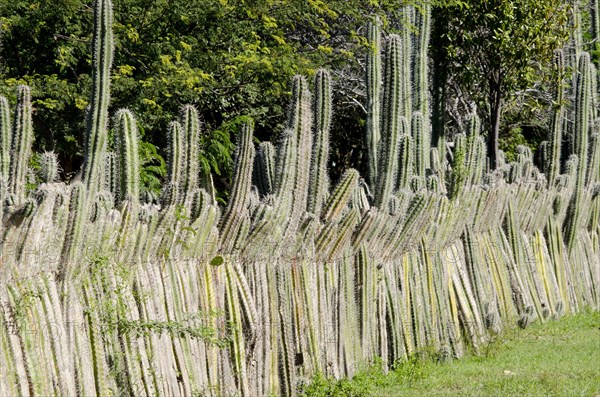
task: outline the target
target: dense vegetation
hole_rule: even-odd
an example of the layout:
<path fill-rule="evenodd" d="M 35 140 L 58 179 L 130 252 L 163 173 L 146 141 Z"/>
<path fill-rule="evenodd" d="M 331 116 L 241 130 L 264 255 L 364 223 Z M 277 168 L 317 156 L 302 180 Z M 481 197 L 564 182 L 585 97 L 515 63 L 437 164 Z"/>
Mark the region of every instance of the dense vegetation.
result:
<path fill-rule="evenodd" d="M 366 19 L 378 14 L 389 33 L 409 29 L 415 32 L 415 22 L 402 8 L 402 1 L 287 1 L 264 0 L 249 2 L 116 0 L 115 5 L 115 59 L 112 74 L 111 110 L 127 107 L 138 116 L 142 161 L 142 188 L 157 192 L 166 174 L 164 161 L 168 124 L 185 104 L 195 104 L 203 121 L 200 156 L 202 169 L 213 172 L 219 192 L 228 192 L 233 150 L 232 136 L 244 115 L 255 119 L 255 135 L 260 141 L 274 138 L 282 132 L 292 75 L 313 75 L 320 66 L 332 71 L 335 87 L 330 169 L 335 179 L 349 165 L 366 174 L 367 166 L 363 136 L 366 96 L 362 61 L 368 46 L 364 27 Z M 435 3 L 432 38 L 434 90 L 434 142 L 447 123 L 451 133 L 465 131 L 465 115 L 476 109 L 487 130 L 499 133 L 492 110 L 499 114 L 501 102 L 489 98 L 500 98 L 509 115 L 504 119 L 502 147 L 513 160 L 517 144 L 531 143 L 533 150 L 547 134 L 552 85 L 548 72 L 553 50 L 567 39 L 570 6 L 561 0 L 546 1 L 543 6 L 532 0 L 485 2 L 463 0 Z M 51 150 L 57 153 L 62 167 L 61 178 L 68 180 L 79 170 L 83 157 L 83 112 L 89 104 L 91 69 L 90 37 L 92 22 L 92 0 L 67 0 L 56 2 L 19 0 L 0 3 L 0 66 L 3 76 L 0 82 L 0 93 L 13 100 L 17 84 L 28 84 L 32 90 L 35 151 Z M 492 96 L 490 75 L 501 77 Z M 487 63 L 498 53 L 498 66 Z M 417 2 L 417 17 L 423 6 Z"/>

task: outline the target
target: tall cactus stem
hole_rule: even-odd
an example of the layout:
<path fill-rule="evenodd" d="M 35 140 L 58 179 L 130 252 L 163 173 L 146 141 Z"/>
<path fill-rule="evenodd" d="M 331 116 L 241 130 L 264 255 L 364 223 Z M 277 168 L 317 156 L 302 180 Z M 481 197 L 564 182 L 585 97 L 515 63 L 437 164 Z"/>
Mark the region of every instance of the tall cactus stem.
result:
<path fill-rule="evenodd" d="M 136 121 L 132 113 L 129 110 L 123 109 L 116 113 L 116 130 L 114 136 L 114 145 L 117 156 L 118 178 L 117 185 L 118 189 L 117 194 L 116 201 L 120 202 L 127 200 L 135 204 L 139 203 L 140 189 L 140 183 L 139 176 L 141 171 L 138 148 L 138 134 Z"/>
<path fill-rule="evenodd" d="M 10 109 L 8 101 L 4 96 L 0 96 L 0 177 L 8 181 L 10 162 L 12 136 L 11 135 L 11 126 Z"/>
<path fill-rule="evenodd" d="M 95 30 L 92 48 L 93 60 L 93 71 L 92 75 L 93 83 L 91 95 L 90 107 L 87 117 L 87 127 L 85 145 L 85 154 L 83 168 L 82 180 L 86 185 L 90 197 L 94 197 L 95 192 L 99 189 L 100 177 L 102 170 L 102 155 L 106 148 L 108 121 L 108 109 L 110 98 L 110 71 L 113 59 L 113 50 L 114 46 L 112 28 L 112 5 L 110 0 L 96 0 L 94 12 Z"/>
<path fill-rule="evenodd" d="M 427 119 L 421 112 L 415 112 L 412 117 L 411 124 L 411 133 L 414 144 L 414 170 L 416 175 L 424 177 L 427 169 L 430 168 L 430 131 Z"/>
<path fill-rule="evenodd" d="M 370 47 L 367 53 L 366 68 L 367 117 L 366 122 L 366 145 L 368 152 L 368 175 L 370 187 L 374 187 L 378 179 L 378 173 L 379 157 L 381 134 L 380 130 L 381 114 L 381 75 L 382 71 L 381 62 L 381 39 L 380 20 L 377 18 L 370 21 L 367 27 L 367 34 Z"/>
<path fill-rule="evenodd" d="M 183 191 L 184 197 L 187 203 L 192 201 L 193 192 L 198 188 L 199 166 L 200 123 L 197 109 L 191 105 L 185 105 L 182 110 L 181 122 L 184 130 L 185 150 L 184 158 L 185 168 L 185 178 L 183 182 Z"/>
<path fill-rule="evenodd" d="M 29 159 L 31 155 L 31 148 L 33 141 L 33 137 L 31 95 L 29 87 L 21 85 L 17 90 L 17 106 L 14 119 L 11 156 L 9 182 L 9 190 L 14 196 L 17 203 L 19 204 L 25 200 L 26 184 L 26 179 L 28 172 Z"/>
<path fill-rule="evenodd" d="M 556 91 L 556 101 L 554 105 L 554 110 L 549 140 L 547 161 L 545 165 L 545 174 L 546 172 L 549 187 L 554 186 L 556 179 L 560 173 L 561 159 L 562 132 L 565 114 L 564 97 L 564 55 L 562 50 L 556 50 L 554 54 L 555 70 L 557 74 Z"/>
<path fill-rule="evenodd" d="M 322 208 L 325 199 L 329 190 L 329 182 L 327 165 L 329 150 L 329 132 L 331 121 L 331 100 L 332 92 L 330 75 L 326 70 L 320 69 L 317 73 L 315 81 L 314 110 L 315 119 L 310 179 L 307 211 L 314 214 L 319 214 Z"/>

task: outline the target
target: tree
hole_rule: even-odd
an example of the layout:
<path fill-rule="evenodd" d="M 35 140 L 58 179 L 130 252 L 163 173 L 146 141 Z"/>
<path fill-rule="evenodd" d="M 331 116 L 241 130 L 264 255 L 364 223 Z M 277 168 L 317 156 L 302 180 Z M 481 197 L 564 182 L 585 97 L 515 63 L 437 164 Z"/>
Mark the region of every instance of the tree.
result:
<path fill-rule="evenodd" d="M 488 131 L 488 155 L 491 167 L 496 168 L 498 164 L 498 146 L 501 117 L 504 103 L 519 90 L 524 90 L 545 77 L 551 70 L 553 51 L 563 45 L 568 37 L 570 4 L 563 0 L 463 0 L 441 8 L 433 14 L 437 16 L 437 24 L 432 36 L 432 45 L 436 50 L 438 59 L 446 59 L 445 67 L 449 68 L 455 82 L 475 100 L 486 104 L 486 116 Z"/>

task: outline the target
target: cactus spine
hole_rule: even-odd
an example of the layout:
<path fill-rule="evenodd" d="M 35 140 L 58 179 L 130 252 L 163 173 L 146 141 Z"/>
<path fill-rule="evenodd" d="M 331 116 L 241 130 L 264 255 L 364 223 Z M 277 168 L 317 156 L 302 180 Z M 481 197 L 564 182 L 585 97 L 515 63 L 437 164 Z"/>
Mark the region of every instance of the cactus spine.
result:
<path fill-rule="evenodd" d="M 110 0 L 97 0 L 94 11 L 95 31 L 92 50 L 93 58 L 93 83 L 90 108 L 87 119 L 86 141 L 82 180 L 86 185 L 91 198 L 99 188 L 102 169 L 103 153 L 105 151 L 108 122 L 108 109 L 110 98 L 110 71 L 113 59 L 112 5 Z"/>
<path fill-rule="evenodd" d="M 123 109 L 116 113 L 115 121 L 116 127 L 114 138 L 114 146 L 117 156 L 116 160 L 117 178 L 115 182 L 117 188 L 115 197 L 117 203 L 127 200 L 137 204 L 139 202 L 140 188 L 140 183 L 139 179 L 140 171 L 140 165 L 138 149 L 138 134 L 136 121 L 132 113 L 129 110 Z"/>
<path fill-rule="evenodd" d="M 48 183 L 56 182 L 58 180 L 60 168 L 58 162 L 57 155 L 53 152 L 45 152 L 40 156 L 41 176 L 42 181 Z"/>
<path fill-rule="evenodd" d="M 307 211 L 314 214 L 320 214 L 325 199 L 329 189 L 329 183 L 327 169 L 327 163 L 329 151 L 329 132 L 331 121 L 331 99 L 332 93 L 331 80 L 328 72 L 322 69 L 317 72 L 315 83 L 315 94 L 314 99 L 315 121 L 312 156 L 308 203 Z"/>
<path fill-rule="evenodd" d="M 0 178 L 8 179 L 10 163 L 11 143 L 11 130 L 10 109 L 8 101 L 4 96 L 0 96 Z"/>
<path fill-rule="evenodd" d="M 9 181 L 9 192 L 14 194 L 15 204 L 19 204 L 25 200 L 25 195 L 26 179 L 28 171 L 28 166 L 33 138 L 31 96 L 29 87 L 25 86 L 19 86 L 17 92 L 17 107 L 15 113 L 13 131 Z"/>
<path fill-rule="evenodd" d="M 368 28 L 368 40 L 371 46 L 367 53 L 366 68 L 367 117 L 366 124 L 366 145 L 368 152 L 368 169 L 370 186 L 375 186 L 378 180 L 378 173 L 380 142 L 381 100 L 381 38 L 380 23 L 379 19 L 369 21 Z"/>

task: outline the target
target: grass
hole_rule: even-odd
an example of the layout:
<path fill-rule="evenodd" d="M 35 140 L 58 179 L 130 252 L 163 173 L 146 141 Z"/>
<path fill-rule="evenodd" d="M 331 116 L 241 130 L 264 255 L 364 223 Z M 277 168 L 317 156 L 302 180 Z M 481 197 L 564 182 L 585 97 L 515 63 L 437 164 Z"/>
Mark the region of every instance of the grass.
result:
<path fill-rule="evenodd" d="M 549 396 L 600 396 L 600 312 L 585 311 L 574 316 L 565 317 L 560 320 L 534 324 L 524 330 L 517 328 L 507 330 L 481 349 L 477 355 L 472 354 L 459 360 L 444 363 L 440 363 L 430 358 L 413 358 L 397 366 L 385 376 L 380 365 L 375 365 L 351 379 L 339 381 L 317 377 L 312 384 L 304 388 L 304 395 L 310 396 L 520 396 L 544 397 Z"/>

